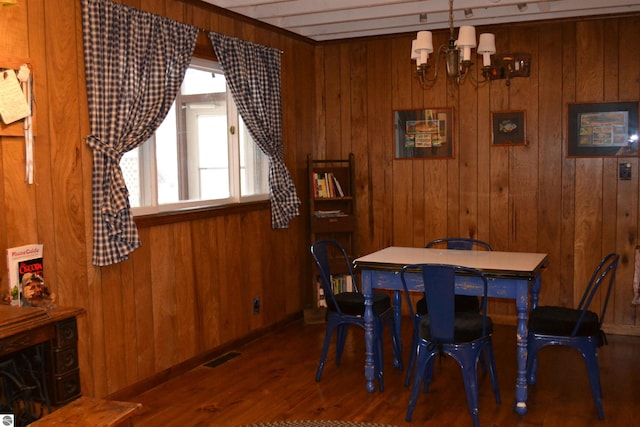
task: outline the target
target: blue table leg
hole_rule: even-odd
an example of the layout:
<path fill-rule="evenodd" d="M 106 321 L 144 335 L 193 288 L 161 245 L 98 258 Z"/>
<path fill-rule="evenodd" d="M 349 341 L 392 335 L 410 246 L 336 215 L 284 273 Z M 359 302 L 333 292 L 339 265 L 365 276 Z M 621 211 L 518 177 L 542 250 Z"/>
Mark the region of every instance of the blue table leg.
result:
<path fill-rule="evenodd" d="M 542 276 L 538 275 L 535 280 L 531 292 L 531 297 L 532 301 L 531 306 L 531 310 L 535 309 L 538 305 L 540 286 L 541 288 L 541 277 Z"/>
<path fill-rule="evenodd" d="M 515 411 L 521 415 L 527 414 L 527 405 L 526 407 L 527 393 L 526 366 L 527 360 L 527 317 L 528 311 L 529 283 L 526 281 L 517 281 L 516 288 L 517 324 L 517 367 Z"/>
<path fill-rule="evenodd" d="M 402 294 L 400 291 L 396 290 L 394 293 L 394 324 L 398 341 L 399 352 L 394 359 L 394 367 L 402 369 L 402 363 L 401 365 L 402 355 L 402 350 L 403 348 L 401 334 L 401 316 Z"/>
<path fill-rule="evenodd" d="M 366 390 L 371 393 L 375 391 L 374 376 L 375 378 L 374 367 L 374 356 L 373 349 L 375 344 L 374 341 L 374 319 L 372 305 L 372 271 L 362 270 L 362 290 L 364 297 L 365 310 L 364 315 L 365 343 L 365 368 Z"/>

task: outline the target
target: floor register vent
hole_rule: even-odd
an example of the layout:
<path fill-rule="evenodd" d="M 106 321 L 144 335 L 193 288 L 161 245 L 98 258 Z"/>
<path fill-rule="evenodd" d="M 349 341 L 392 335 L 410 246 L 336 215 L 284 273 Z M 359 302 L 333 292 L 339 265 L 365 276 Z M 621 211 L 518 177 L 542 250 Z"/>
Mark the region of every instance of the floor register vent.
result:
<path fill-rule="evenodd" d="M 229 352 L 215 359 L 204 364 L 204 366 L 213 368 L 223 364 L 224 363 L 240 355 L 240 353 L 238 352 Z"/>

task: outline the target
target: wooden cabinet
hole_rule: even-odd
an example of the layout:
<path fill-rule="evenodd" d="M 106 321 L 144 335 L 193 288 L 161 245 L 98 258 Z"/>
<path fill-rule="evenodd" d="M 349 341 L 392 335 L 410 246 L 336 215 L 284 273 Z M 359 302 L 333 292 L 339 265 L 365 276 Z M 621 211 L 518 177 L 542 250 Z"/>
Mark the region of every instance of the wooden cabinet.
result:
<path fill-rule="evenodd" d="M 351 153 L 347 159 L 328 160 L 314 159 L 308 154 L 307 161 L 309 188 L 310 239 L 311 243 L 319 240 L 330 239 L 339 241 L 344 247 L 352 260 L 357 253 L 357 237 L 355 185 L 354 155 Z M 317 267 L 313 265 L 313 275 L 312 282 L 315 289 L 315 305 L 317 308 L 319 302 L 317 281 Z M 337 263 L 331 267 L 334 274 L 346 273 L 345 269 L 342 264 Z"/>

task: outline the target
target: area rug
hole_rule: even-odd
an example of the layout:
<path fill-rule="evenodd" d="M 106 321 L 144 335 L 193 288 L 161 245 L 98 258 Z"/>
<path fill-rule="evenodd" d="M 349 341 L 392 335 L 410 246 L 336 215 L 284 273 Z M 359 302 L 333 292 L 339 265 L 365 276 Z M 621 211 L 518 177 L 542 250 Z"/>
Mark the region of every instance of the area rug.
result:
<path fill-rule="evenodd" d="M 384 424 L 379 424 L 345 421 L 310 420 L 306 420 L 304 421 L 282 421 L 262 423 L 242 425 L 237 427 L 393 427 L 395 426 Z"/>

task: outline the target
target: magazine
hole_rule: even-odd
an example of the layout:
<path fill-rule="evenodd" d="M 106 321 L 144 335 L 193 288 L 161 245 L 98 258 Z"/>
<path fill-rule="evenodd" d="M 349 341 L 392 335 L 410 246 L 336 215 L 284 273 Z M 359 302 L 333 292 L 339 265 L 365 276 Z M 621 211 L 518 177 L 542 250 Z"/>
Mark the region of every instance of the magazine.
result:
<path fill-rule="evenodd" d="M 7 268 L 9 284 L 9 291 L 11 295 L 11 305 L 18 306 L 26 305 L 23 296 L 23 289 L 22 282 L 36 282 L 43 283 L 44 279 L 43 270 L 43 244 L 33 244 L 12 248 L 8 248 L 6 253 L 7 257 Z"/>

